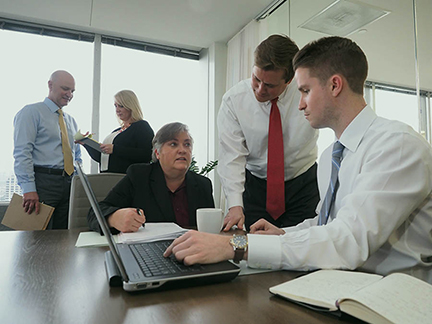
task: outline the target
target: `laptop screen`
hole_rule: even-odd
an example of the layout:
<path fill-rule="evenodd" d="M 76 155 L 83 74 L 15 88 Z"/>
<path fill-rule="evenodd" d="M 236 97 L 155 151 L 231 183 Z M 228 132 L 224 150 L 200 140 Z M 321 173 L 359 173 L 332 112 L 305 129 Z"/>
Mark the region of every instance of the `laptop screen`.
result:
<path fill-rule="evenodd" d="M 117 248 L 110 230 L 108 224 L 103 216 L 96 198 L 86 175 L 83 171 L 81 165 L 78 163 L 76 164 L 78 173 L 84 189 L 92 207 L 102 231 L 106 238 L 113 257 L 116 264 L 119 270 L 124 281 L 128 281 L 128 277 L 124 266 L 119 255 Z"/>

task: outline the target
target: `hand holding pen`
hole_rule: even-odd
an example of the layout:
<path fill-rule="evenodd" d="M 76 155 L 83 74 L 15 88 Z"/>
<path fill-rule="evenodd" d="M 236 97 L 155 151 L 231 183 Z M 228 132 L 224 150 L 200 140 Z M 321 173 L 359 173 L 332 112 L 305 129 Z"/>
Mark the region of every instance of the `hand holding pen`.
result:
<path fill-rule="evenodd" d="M 143 214 L 140 208 L 136 208 L 136 211 L 138 215 L 143 216 Z M 145 227 L 145 220 L 144 223 L 143 222 L 142 227 Z"/>

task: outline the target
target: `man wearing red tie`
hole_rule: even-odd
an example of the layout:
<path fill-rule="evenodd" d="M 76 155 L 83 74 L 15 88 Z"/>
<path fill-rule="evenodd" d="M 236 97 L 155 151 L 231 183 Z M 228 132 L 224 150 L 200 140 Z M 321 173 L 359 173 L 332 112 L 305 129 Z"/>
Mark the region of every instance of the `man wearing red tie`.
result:
<path fill-rule="evenodd" d="M 255 60 L 251 79 L 241 81 L 224 95 L 218 117 L 219 141 L 219 164 L 218 169 L 229 211 L 225 219 L 225 230 L 229 230 L 234 225 L 248 227 L 260 218 L 264 218 L 278 227 L 292 226 L 316 215 L 315 209 L 319 199 L 316 177 L 317 140 L 318 134 L 309 124 L 301 112 L 297 109 L 300 97 L 293 79 L 292 59 L 299 49 L 289 37 L 280 35 L 272 35 L 261 43 L 255 51 Z"/>
<path fill-rule="evenodd" d="M 311 271 L 317 269 L 354 269 L 384 275 L 396 272 L 407 273 L 432 284 L 432 147 L 421 135 L 406 124 L 377 116 L 364 99 L 364 85 L 368 72 L 368 63 L 365 54 L 357 44 L 348 38 L 333 36 L 313 41 L 301 49 L 293 59 L 297 86 L 301 96 L 299 108 L 313 128 L 330 128 L 335 132 L 336 142 L 326 149 L 320 157 L 318 172 L 319 188 L 322 200 L 319 205 L 320 213 L 313 219 L 308 219 L 293 227 L 279 228 L 264 220 L 260 220 L 251 226 L 249 235 L 219 235 L 190 231 L 175 240 L 165 253 L 165 257 L 172 254 L 186 265 L 212 263 L 232 259 L 236 262 L 247 259 L 247 265 L 252 268 Z"/>

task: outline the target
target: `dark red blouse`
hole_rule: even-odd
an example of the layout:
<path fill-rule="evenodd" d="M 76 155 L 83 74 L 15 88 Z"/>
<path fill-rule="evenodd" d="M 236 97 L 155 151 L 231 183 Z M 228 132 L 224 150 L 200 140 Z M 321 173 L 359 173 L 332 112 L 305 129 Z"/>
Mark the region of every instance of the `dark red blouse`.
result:
<path fill-rule="evenodd" d="M 171 201 L 175 215 L 177 224 L 183 227 L 190 226 L 189 221 L 188 203 L 187 199 L 186 184 L 185 180 L 174 193 L 168 189 Z"/>

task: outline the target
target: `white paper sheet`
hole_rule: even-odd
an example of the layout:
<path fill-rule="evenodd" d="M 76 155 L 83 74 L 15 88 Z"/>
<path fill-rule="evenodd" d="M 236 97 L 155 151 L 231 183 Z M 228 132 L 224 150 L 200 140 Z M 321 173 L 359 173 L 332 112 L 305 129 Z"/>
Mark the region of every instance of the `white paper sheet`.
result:
<path fill-rule="evenodd" d="M 93 247 L 108 246 L 107 240 L 106 240 L 105 236 L 103 236 L 96 232 L 90 231 L 92 232 L 80 232 L 79 236 L 75 245 L 77 247 Z M 114 241 L 118 243 L 118 239 L 117 235 L 114 235 Z"/>
<path fill-rule="evenodd" d="M 118 242 L 123 243 L 142 242 L 155 240 L 168 239 L 173 239 L 188 231 L 185 229 L 174 223 L 146 223 L 145 227 L 141 227 L 137 232 L 129 233 L 122 233 L 118 234 Z"/>

